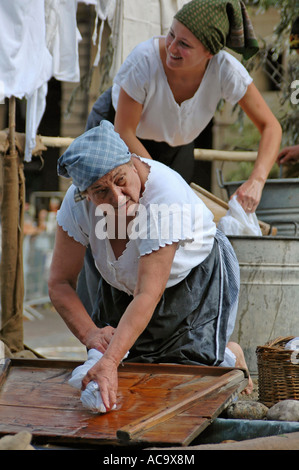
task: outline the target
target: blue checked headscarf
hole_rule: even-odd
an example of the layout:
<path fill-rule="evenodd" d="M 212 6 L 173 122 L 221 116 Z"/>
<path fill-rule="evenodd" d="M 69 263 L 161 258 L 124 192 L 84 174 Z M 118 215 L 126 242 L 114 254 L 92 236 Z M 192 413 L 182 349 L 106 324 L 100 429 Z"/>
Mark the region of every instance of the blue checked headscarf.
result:
<path fill-rule="evenodd" d="M 90 185 L 115 168 L 130 161 L 131 157 L 128 147 L 115 131 L 113 126 L 109 121 L 103 120 L 100 125 L 89 130 L 74 140 L 63 155 L 58 159 L 58 175 L 68 178 L 72 178 L 73 184 L 77 187 L 79 192 L 85 191 Z"/>

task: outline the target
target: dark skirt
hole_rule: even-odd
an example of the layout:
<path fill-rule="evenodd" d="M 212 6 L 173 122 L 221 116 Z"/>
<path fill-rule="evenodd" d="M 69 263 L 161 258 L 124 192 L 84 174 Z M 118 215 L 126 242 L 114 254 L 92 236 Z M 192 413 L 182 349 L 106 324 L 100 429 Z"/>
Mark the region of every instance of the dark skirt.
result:
<path fill-rule="evenodd" d="M 223 362 L 227 343 L 234 326 L 237 308 L 239 288 L 239 272 L 238 263 L 232 248 L 225 236 L 218 231 L 212 251 L 203 263 L 193 269 L 185 279 L 178 284 L 165 290 L 148 325 L 132 347 L 127 360 L 132 362 L 218 365 Z M 99 286 L 98 295 L 92 317 L 97 326 L 103 327 L 109 324 L 115 328 L 128 305 L 134 298 L 112 287 L 102 279 Z"/>

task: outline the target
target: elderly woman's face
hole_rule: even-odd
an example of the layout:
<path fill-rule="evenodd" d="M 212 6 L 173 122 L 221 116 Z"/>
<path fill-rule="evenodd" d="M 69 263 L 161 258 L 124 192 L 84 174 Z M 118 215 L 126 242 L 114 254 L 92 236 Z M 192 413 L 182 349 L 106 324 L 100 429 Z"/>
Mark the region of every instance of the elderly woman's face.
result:
<path fill-rule="evenodd" d="M 111 205 L 115 213 L 125 210 L 128 215 L 131 209 L 138 203 L 141 191 L 141 183 L 139 175 L 133 163 L 129 161 L 129 163 L 121 165 L 108 173 L 90 186 L 87 190 L 87 196 L 95 205 L 104 204 Z"/>
<path fill-rule="evenodd" d="M 166 63 L 169 68 L 176 69 L 195 67 L 204 61 L 209 59 L 213 56 L 193 34 L 192 32 L 181 23 L 175 19 L 174 19 L 166 38 L 165 42 L 166 54 Z"/>

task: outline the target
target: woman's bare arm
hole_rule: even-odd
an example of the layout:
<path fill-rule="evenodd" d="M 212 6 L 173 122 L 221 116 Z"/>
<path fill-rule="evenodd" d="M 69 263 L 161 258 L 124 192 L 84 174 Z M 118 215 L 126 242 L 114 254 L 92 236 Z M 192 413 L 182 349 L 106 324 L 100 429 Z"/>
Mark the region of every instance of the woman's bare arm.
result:
<path fill-rule="evenodd" d="M 258 155 L 252 173 L 248 179 L 236 192 L 238 199 L 246 212 L 254 212 L 260 201 L 263 188 L 269 173 L 276 160 L 278 151 L 280 147 L 282 133 L 281 126 L 257 89 L 254 84 L 250 84 L 244 97 L 240 100 L 239 104 L 247 115 L 257 128 L 261 135 L 258 151 Z"/>
<path fill-rule="evenodd" d="M 100 329 L 94 324 L 83 305 L 76 292 L 76 288 L 77 278 L 83 266 L 83 262 L 85 253 L 85 247 L 72 238 L 59 226 L 57 226 L 55 245 L 51 266 L 48 285 L 50 298 L 56 310 L 61 316 L 72 333 L 88 348 L 95 348 L 104 353 L 114 332 L 112 327 Z"/>
<path fill-rule="evenodd" d="M 121 88 L 116 112 L 114 125 L 116 130 L 127 145 L 131 153 L 134 153 L 139 156 L 146 158 L 152 158 L 148 152 L 136 136 L 136 130 L 140 120 L 143 106 L 139 103 L 134 100 Z"/>

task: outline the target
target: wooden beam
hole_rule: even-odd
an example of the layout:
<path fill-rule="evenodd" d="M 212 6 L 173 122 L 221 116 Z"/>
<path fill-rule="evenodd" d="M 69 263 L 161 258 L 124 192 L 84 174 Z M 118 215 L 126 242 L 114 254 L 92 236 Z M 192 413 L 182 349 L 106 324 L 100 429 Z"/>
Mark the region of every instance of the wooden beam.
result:
<path fill-rule="evenodd" d="M 247 151 L 227 151 L 212 149 L 203 149 L 195 148 L 194 151 L 194 156 L 195 160 L 216 161 L 229 161 L 236 162 L 247 161 L 251 162 L 255 161 L 257 156 L 257 152 Z M 45 146 L 52 147 L 67 147 L 73 142 L 74 138 L 68 137 L 60 137 L 40 136 L 41 141 Z"/>
<path fill-rule="evenodd" d="M 73 142 L 74 138 L 68 137 L 56 137 L 44 136 L 40 136 L 40 138 L 43 144 L 48 147 L 67 147 Z"/>
<path fill-rule="evenodd" d="M 216 161 L 223 161 L 240 162 L 245 161 L 250 162 L 254 162 L 257 156 L 257 152 L 247 151 L 227 151 L 212 149 L 200 149 L 196 148 L 198 149 L 194 149 L 194 156 L 195 160 Z"/>

